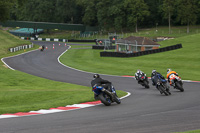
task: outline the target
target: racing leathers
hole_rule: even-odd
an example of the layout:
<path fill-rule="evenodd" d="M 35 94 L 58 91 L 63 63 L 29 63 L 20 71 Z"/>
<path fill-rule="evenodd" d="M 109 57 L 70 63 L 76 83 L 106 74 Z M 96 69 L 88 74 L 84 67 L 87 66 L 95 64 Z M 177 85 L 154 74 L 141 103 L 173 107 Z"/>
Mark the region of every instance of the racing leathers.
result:
<path fill-rule="evenodd" d="M 166 85 L 167 83 L 167 82 L 163 76 L 158 72 L 155 72 L 155 73 L 151 75 L 152 84 L 154 87 L 155 85 L 158 90 L 156 83 L 157 85 L 158 80 L 160 79 L 167 87 L 168 90 L 170 88 Z"/>
<path fill-rule="evenodd" d="M 91 85 L 92 87 L 97 86 L 102 86 L 103 87 L 110 92 L 111 92 L 111 85 L 112 83 L 110 81 L 102 79 L 103 78 L 97 77 L 99 78 L 95 78 L 91 81 Z M 94 98 L 97 99 L 97 95 L 95 94 L 94 93 Z"/>
<path fill-rule="evenodd" d="M 167 77 L 168 81 L 172 87 L 173 85 L 174 87 L 174 80 L 173 79 L 175 75 L 178 76 L 178 74 L 174 71 L 169 71 L 171 72 L 167 73 Z"/>
<path fill-rule="evenodd" d="M 143 77 L 145 77 L 145 79 L 147 82 L 148 84 L 149 82 L 147 78 L 145 73 L 141 71 L 137 71 L 135 74 L 135 78 L 138 82 L 138 84 L 142 84 L 143 81 L 140 79 Z"/>

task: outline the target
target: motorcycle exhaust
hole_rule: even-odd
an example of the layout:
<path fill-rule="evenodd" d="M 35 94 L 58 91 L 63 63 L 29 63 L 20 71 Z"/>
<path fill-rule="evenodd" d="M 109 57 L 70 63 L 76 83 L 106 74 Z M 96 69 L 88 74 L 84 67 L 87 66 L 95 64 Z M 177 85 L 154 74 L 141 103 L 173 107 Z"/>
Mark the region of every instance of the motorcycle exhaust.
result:
<path fill-rule="evenodd" d="M 111 97 L 112 97 L 112 93 L 104 88 L 101 90 L 104 92 Z"/>

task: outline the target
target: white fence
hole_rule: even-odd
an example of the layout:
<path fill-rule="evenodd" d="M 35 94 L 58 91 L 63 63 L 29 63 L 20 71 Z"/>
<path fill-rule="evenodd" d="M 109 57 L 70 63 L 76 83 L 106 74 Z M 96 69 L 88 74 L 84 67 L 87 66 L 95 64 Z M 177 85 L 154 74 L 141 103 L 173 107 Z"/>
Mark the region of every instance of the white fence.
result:
<path fill-rule="evenodd" d="M 14 48 L 10 48 L 9 50 L 10 52 L 14 52 L 25 49 L 32 48 L 33 48 L 34 44 L 32 43 L 33 44 L 19 46 Z"/>

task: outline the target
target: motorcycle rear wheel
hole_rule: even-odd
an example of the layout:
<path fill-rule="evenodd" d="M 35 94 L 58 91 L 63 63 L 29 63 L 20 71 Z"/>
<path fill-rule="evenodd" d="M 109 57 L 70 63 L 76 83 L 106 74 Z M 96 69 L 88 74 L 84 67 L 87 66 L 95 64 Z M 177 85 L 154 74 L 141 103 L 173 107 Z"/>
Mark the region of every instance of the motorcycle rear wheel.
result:
<path fill-rule="evenodd" d="M 106 106 L 110 106 L 111 104 L 111 100 L 110 99 L 105 97 L 106 94 L 100 93 L 102 94 L 98 95 L 98 97 L 102 103 Z"/>
<path fill-rule="evenodd" d="M 184 92 L 184 90 L 180 83 L 178 82 L 175 83 L 177 89 L 181 91 L 182 92 Z"/>

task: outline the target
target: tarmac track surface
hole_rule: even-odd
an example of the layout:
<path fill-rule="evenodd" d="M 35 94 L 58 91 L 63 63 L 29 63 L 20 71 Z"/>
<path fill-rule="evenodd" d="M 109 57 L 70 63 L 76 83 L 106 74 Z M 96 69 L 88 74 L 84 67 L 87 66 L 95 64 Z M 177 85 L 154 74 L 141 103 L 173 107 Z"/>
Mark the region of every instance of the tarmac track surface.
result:
<path fill-rule="evenodd" d="M 118 133 L 166 133 L 191 130 L 200 129 L 200 83 L 184 83 L 185 92 L 180 92 L 171 88 L 172 96 L 167 96 L 161 95 L 152 85 L 149 89 L 145 89 L 141 86 L 132 78 L 106 75 L 102 75 L 102 77 L 111 81 L 112 81 L 116 89 L 126 91 L 131 93 L 131 96 L 123 99 L 121 105 L 113 104 L 108 107 L 102 105 L 71 111 L 50 114 L 4 119 L 0 119 L 0 133 L 74 133 L 103 133 L 101 132 Z M 42 53 L 38 50 L 26 54 L 4 59 L 5 62 L 11 67 L 17 70 L 34 75 L 45 78 L 58 81 L 65 82 L 87 86 L 90 86 L 90 82 L 92 79 L 92 73 L 81 72 L 64 66 L 58 63 L 57 59 L 68 47 L 64 47 L 64 43 L 60 46 L 55 42 L 55 49 L 52 49 L 52 42 L 39 42 L 35 42 L 40 45 L 44 44 L 49 48 Z"/>

